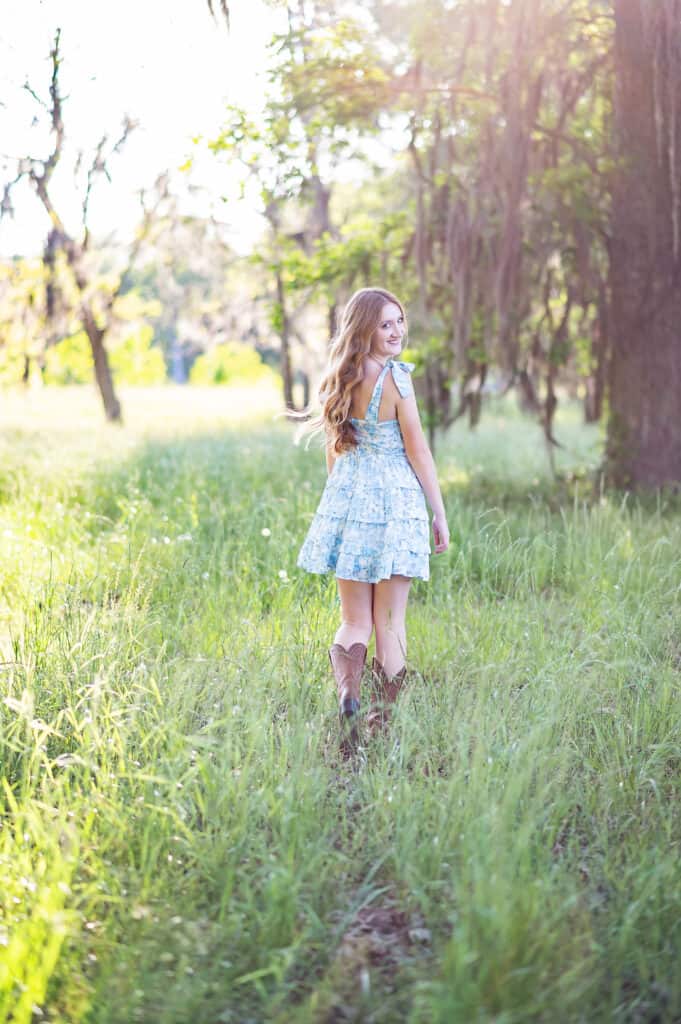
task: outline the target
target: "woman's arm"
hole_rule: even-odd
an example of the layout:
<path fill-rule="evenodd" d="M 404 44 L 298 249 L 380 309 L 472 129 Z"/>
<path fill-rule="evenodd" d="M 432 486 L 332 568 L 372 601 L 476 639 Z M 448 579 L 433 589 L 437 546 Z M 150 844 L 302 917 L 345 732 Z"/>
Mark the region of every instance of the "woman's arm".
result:
<path fill-rule="evenodd" d="M 411 394 L 397 403 L 397 414 L 408 459 L 422 487 L 433 513 L 433 528 L 436 554 L 447 549 L 449 542 L 449 533 L 444 505 L 433 457 L 422 429 L 415 397 Z"/>

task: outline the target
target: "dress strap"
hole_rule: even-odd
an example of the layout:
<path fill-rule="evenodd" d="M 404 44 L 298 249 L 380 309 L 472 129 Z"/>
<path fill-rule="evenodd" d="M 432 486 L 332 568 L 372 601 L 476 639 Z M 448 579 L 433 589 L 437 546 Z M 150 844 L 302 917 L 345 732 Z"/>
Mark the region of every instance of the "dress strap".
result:
<path fill-rule="evenodd" d="M 414 368 L 414 364 L 389 359 L 378 376 L 366 414 L 366 420 L 370 422 L 378 422 L 378 416 L 384 383 L 388 370 L 391 370 L 396 385 L 401 397 L 405 398 L 413 394 L 413 388 L 411 384 L 410 375 Z"/>
<path fill-rule="evenodd" d="M 412 384 L 410 379 L 410 375 L 415 368 L 415 364 L 390 359 L 389 361 L 392 371 L 393 378 L 397 388 L 402 398 L 408 397 L 414 393 Z"/>
<path fill-rule="evenodd" d="M 385 378 L 390 367 L 390 362 L 387 362 L 381 371 L 376 381 L 369 405 L 366 412 L 365 418 L 367 422 L 375 423 L 378 422 L 378 416 L 379 410 Z"/>

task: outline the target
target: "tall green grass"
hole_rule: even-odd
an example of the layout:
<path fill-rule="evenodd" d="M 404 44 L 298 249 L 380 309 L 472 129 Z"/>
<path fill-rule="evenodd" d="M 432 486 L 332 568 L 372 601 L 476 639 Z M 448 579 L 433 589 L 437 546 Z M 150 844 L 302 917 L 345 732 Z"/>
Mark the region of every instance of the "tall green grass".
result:
<path fill-rule="evenodd" d="M 347 765 L 338 758 L 333 688 L 326 651 L 339 617 L 333 581 L 297 571 L 295 558 L 324 482 L 321 454 L 295 447 L 282 421 L 236 426 L 227 396 L 170 390 L 125 396 L 130 424 L 119 430 L 102 427 L 94 400 L 86 392 L 32 396 L 30 415 L 16 396 L 5 407 L 0 438 L 0 802 L 0 1022 L 45 1020 L 104 1024 L 273 1021 L 471 1022 L 579 1021 L 670 1022 L 681 1017 L 681 819 L 681 524 L 678 501 L 662 496 L 643 501 L 593 488 L 588 476 L 599 460 L 600 438 L 567 408 L 557 426 L 562 483 L 551 480 L 538 431 L 506 403 L 492 408 L 475 435 L 458 423 L 437 451 L 453 537 L 447 555 L 432 559 L 432 581 L 414 584 L 409 614 L 411 676 L 388 735 Z"/>

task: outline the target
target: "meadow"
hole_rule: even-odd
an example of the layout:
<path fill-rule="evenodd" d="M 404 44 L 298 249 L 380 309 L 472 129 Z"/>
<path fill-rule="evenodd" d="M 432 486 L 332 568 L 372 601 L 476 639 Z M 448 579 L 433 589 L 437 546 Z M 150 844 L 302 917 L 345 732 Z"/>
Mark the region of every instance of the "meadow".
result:
<path fill-rule="evenodd" d="M 294 445 L 292 427 L 272 418 L 277 396 L 170 388 L 124 392 L 125 426 L 106 427 L 93 393 L 83 388 L 4 395 L 0 403 L 0 1022 L 199 1024 L 389 1022 L 442 1024 L 609 1021 L 646 1024 L 681 1021 L 681 504 L 678 497 L 635 498 L 593 486 L 589 475 L 600 459 L 600 430 L 583 425 L 578 407 L 561 407 L 557 419 L 559 482 L 551 479 L 539 429 L 520 415 L 512 398 L 490 404 L 476 433 L 457 422 L 436 451 L 453 538 L 448 553 L 431 560 L 432 580 L 413 587 L 408 621 L 410 678 L 387 737 L 365 745 L 351 763 L 338 758 L 334 689 L 326 653 L 339 616 L 333 580 L 297 571 L 295 557 L 325 480 L 321 451 Z"/>

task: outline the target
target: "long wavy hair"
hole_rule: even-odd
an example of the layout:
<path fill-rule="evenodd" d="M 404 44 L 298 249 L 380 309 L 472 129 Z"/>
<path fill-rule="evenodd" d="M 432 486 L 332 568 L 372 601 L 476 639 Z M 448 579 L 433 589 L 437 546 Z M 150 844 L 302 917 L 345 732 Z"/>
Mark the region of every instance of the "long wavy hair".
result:
<path fill-rule="evenodd" d="M 397 305 L 407 323 L 403 305 L 395 295 L 383 288 L 368 287 L 360 289 L 354 293 L 344 308 L 336 335 L 332 339 L 327 370 L 320 384 L 319 399 L 322 406 L 321 415 L 310 425 L 316 432 L 324 428 L 326 435 L 326 445 L 337 455 L 356 447 L 358 441 L 355 429 L 351 421 L 352 390 L 363 378 L 363 358 L 369 354 L 371 337 L 381 322 L 382 309 L 387 302 Z"/>

